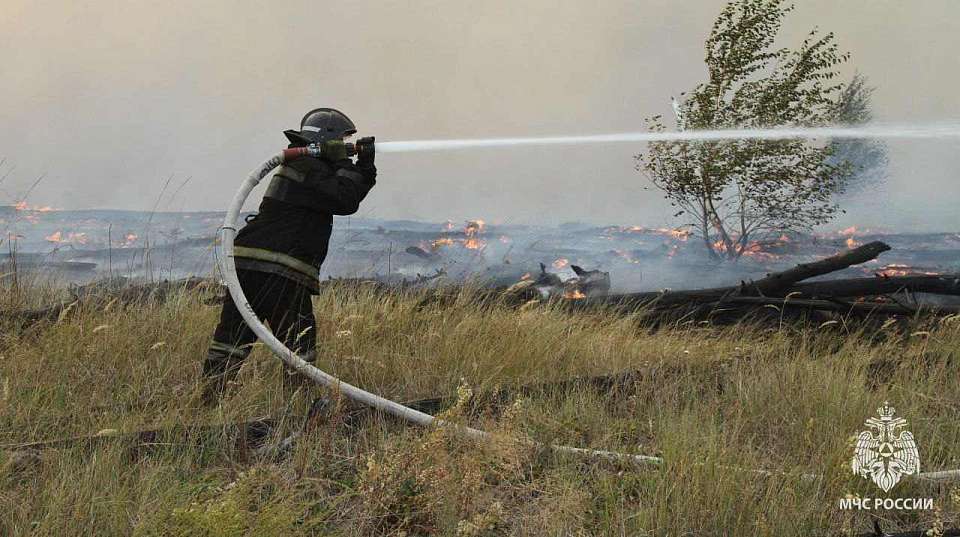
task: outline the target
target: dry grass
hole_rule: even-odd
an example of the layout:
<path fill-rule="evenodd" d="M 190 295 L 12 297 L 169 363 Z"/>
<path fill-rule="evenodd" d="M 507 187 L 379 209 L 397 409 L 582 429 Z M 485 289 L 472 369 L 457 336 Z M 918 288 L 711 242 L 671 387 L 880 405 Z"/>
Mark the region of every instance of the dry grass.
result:
<path fill-rule="evenodd" d="M 299 442 L 288 458 L 248 456 L 224 433 L 134 452 L 124 440 L 32 453 L 5 451 L 0 472 L 0 535 L 66 535 L 571 535 L 814 534 L 869 531 L 868 515 L 838 511 L 838 499 L 848 494 L 880 496 L 879 489 L 848 472 L 852 436 L 883 400 L 891 401 L 916 434 L 925 470 L 960 467 L 960 392 L 960 322 L 859 331 L 837 325 L 819 329 L 685 326 L 649 333 L 633 319 L 594 314 L 574 316 L 546 307 L 514 309 L 478 305 L 467 297 L 452 303 L 423 304 L 418 298 L 329 290 L 315 300 L 322 367 L 345 380 L 392 398 L 403 400 L 508 386 L 628 370 L 644 370 L 636 384 L 611 396 L 584 386 L 531 395 L 497 410 L 463 404 L 447 410 L 448 418 L 497 432 L 496 441 L 477 445 L 446 430 L 425 431 L 374 417 L 353 428 L 334 420 Z M 132 430 L 302 413 L 313 394 L 284 394 L 278 362 L 261 347 L 250 357 L 234 393 L 216 410 L 197 405 L 197 371 L 218 311 L 189 294 L 149 306 L 75 306 L 56 323 L 35 327 L 3 326 L 0 342 L 0 444 L 87 434 L 105 429 Z M 890 496 L 936 498 L 937 512 L 880 512 L 885 528 L 954 525 L 960 510 L 960 487 L 905 481 Z M 668 462 L 660 469 L 569 458 L 532 448 L 524 439 L 663 456 Z M 47 301 L 29 290 L 0 297 L 4 309 Z M 772 476 L 734 471 L 733 467 L 772 469 Z M 821 480 L 801 480 L 803 473 L 824 474 Z"/>

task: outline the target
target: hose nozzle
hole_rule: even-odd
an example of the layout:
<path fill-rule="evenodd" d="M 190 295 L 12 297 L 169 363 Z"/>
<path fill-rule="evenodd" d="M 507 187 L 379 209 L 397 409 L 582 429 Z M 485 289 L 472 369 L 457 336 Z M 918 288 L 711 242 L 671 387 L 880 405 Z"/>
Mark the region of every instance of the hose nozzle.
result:
<path fill-rule="evenodd" d="M 374 149 L 374 137 L 367 137 L 359 139 L 356 143 L 343 142 L 339 140 L 335 140 L 324 142 L 320 144 L 312 144 L 301 147 L 290 148 L 283 150 L 283 157 L 284 161 L 288 161 L 305 156 L 309 156 L 318 158 L 324 156 L 336 159 L 345 156 L 357 156 L 362 158 L 369 154 L 373 155 Z"/>

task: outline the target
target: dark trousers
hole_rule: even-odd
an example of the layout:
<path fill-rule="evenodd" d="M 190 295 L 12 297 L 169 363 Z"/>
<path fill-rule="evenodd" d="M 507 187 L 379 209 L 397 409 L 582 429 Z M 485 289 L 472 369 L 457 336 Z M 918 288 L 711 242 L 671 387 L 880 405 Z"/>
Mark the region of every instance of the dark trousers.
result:
<path fill-rule="evenodd" d="M 267 324 L 275 335 L 304 360 L 312 362 L 315 358 L 316 324 L 309 290 L 302 285 L 276 274 L 244 270 L 238 270 L 238 277 L 247 299 L 258 317 Z M 225 384 L 235 376 L 257 338 L 241 316 L 232 298 L 228 293 L 203 366 L 203 375 L 216 393 L 222 393 Z"/>

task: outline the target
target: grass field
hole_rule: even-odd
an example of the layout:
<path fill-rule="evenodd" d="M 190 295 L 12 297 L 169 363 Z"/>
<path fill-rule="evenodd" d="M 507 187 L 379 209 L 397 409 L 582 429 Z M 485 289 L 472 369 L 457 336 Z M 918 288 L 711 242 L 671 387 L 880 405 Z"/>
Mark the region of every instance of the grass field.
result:
<path fill-rule="evenodd" d="M 476 443 L 449 429 L 423 430 L 375 415 L 350 425 L 336 415 L 296 443 L 289 456 L 244 451 L 227 429 L 139 449 L 123 438 L 39 451 L 3 450 L 0 474 L 0 535 L 69 535 L 831 535 L 869 532 L 876 516 L 885 530 L 955 527 L 960 517 L 960 484 L 905 480 L 888 494 L 850 472 L 853 437 L 884 400 L 891 403 L 917 438 L 924 471 L 960 468 L 960 321 L 952 319 L 860 328 L 852 324 L 712 327 L 691 324 L 652 331 L 634 319 L 602 314 L 568 314 L 548 305 L 512 308 L 478 304 L 466 296 L 452 303 L 422 303 L 417 296 L 379 296 L 370 292 L 329 289 L 315 299 L 321 367 L 347 381 L 396 400 L 460 393 L 461 402 L 444 412 L 447 418 L 494 432 L 494 441 Z M 106 301 L 73 306 L 56 321 L 26 327 L 6 320 L 0 338 L 0 444 L 98 433 L 234 422 L 260 417 L 301 416 L 319 388 L 294 392 L 281 386 L 280 363 L 261 346 L 254 351 L 234 388 L 217 409 L 199 405 L 198 371 L 219 308 L 185 292 L 156 305 L 127 305 Z M 585 385 L 531 393 L 494 408 L 469 400 L 498 388 L 640 369 L 636 382 L 607 394 Z M 661 467 L 574 458 L 538 448 L 527 440 L 663 456 Z M 841 511 L 837 502 L 847 496 L 933 497 L 937 509 L 926 511 Z M 0 306 L 8 311 L 53 300 L 55 290 L 3 290 Z M 282 429 L 300 426 L 292 417 Z"/>

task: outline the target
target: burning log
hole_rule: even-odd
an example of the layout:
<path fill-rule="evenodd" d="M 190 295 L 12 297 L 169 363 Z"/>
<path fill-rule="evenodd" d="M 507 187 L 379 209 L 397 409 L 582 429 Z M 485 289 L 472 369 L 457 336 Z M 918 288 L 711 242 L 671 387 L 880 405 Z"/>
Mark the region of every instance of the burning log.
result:
<path fill-rule="evenodd" d="M 577 265 L 569 265 L 570 269 L 575 273 L 575 277 L 565 280 L 555 273 L 548 272 L 545 264 L 540 262 L 540 273 L 536 279 L 524 279 L 506 289 L 505 293 L 509 295 L 522 295 L 529 299 L 534 297 L 523 292 L 526 290 L 535 289 L 541 298 L 560 297 L 567 299 L 583 299 L 589 296 L 603 296 L 610 290 L 610 273 L 598 270 L 587 270 Z M 567 263 L 559 264 L 555 262 L 554 266 L 566 267 Z M 566 262 L 566 258 L 561 260 Z"/>
<path fill-rule="evenodd" d="M 579 294 L 579 299 L 588 296 L 601 296 L 607 294 L 611 286 L 610 277 L 610 273 L 598 270 L 586 270 L 577 265 L 569 265 L 577 277 L 564 283 L 566 288 L 565 297 L 570 298 L 567 293 Z"/>

